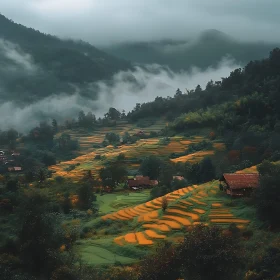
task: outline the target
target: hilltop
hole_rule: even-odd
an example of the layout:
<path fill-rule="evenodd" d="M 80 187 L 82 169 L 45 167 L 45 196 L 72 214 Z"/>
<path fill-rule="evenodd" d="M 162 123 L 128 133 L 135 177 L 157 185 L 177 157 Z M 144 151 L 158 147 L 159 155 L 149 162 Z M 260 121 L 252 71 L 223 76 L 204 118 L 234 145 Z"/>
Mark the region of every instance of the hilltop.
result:
<path fill-rule="evenodd" d="M 242 65 L 244 65 L 252 60 L 261 59 L 265 57 L 269 51 L 279 45 L 279 42 L 274 44 L 261 42 L 242 42 L 235 39 L 220 31 L 211 29 L 205 31 L 193 38 L 178 41 L 174 40 L 151 41 L 149 42 L 124 43 L 104 48 L 103 49 L 109 53 L 118 57 L 127 59 L 135 63 L 144 64 L 149 64 L 156 63 L 160 65 L 168 65 L 173 71 L 188 70 L 192 67 L 197 67 L 203 69 L 210 67 L 214 67 L 225 57 L 230 57 Z"/>
<path fill-rule="evenodd" d="M 119 59 L 106 53 L 83 41 L 64 40 L 48 34 L 44 34 L 38 31 L 13 22 L 0 14 L 0 60 L 2 66 L 0 70 L 1 99 L 4 100 L 30 102 L 37 100 L 55 93 L 72 93 L 76 91 L 75 87 L 79 87 L 83 88 L 84 85 L 100 80 L 105 80 L 111 78 L 113 74 L 121 70 L 128 70 L 131 66 L 127 60 Z M 82 89 L 80 94 L 84 95 Z"/>

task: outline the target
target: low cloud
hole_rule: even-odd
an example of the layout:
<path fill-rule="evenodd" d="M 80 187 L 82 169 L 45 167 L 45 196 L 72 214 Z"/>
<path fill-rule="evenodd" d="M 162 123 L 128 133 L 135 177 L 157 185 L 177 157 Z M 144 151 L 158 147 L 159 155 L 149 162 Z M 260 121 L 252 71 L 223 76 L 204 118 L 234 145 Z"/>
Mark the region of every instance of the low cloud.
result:
<path fill-rule="evenodd" d="M 224 58 L 216 68 L 209 68 L 205 71 L 195 68 L 188 72 L 182 72 L 176 73 L 172 71 L 167 67 L 156 65 L 137 66 L 133 71 L 124 71 L 117 73 L 108 83 L 100 82 L 90 85 L 89 88 L 98 92 L 98 99 L 94 100 L 89 97 L 82 97 L 79 89 L 71 96 L 64 94 L 49 97 L 24 107 L 19 107 L 10 101 L 0 105 L 0 127 L 3 129 L 14 128 L 22 132 L 26 132 L 33 127 L 37 126 L 40 121 L 46 120 L 48 121 L 55 117 L 60 122 L 77 117 L 79 111 L 92 112 L 98 117 L 104 115 L 110 107 L 114 107 L 119 110 L 124 110 L 127 112 L 133 109 L 137 103 L 153 101 L 158 96 L 166 97 L 174 95 L 178 87 L 184 92 L 186 89 L 194 89 L 199 83 L 203 89 L 208 81 L 212 80 L 216 81 L 229 75 L 231 71 L 241 66 L 229 58 Z"/>
<path fill-rule="evenodd" d="M 24 71 L 25 74 L 26 72 L 30 73 L 34 73 L 38 71 L 38 67 L 35 65 L 31 55 L 22 51 L 18 46 L 10 42 L 0 38 L 0 54 L 2 55 L 2 59 L 6 59 L 5 69 L 2 67 L 0 67 L 6 71 Z"/>

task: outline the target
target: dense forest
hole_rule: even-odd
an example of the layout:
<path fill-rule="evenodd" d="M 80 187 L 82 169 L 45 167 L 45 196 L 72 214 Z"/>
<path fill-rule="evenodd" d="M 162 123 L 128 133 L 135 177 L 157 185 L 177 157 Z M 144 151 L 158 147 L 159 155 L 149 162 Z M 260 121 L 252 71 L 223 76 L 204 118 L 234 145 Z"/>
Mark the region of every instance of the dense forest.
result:
<path fill-rule="evenodd" d="M 2 66 L 0 71 L 1 99 L 6 100 L 21 101 L 26 103 L 38 100 L 54 93 L 74 93 L 76 85 L 82 88 L 81 95 L 88 95 L 87 88 L 82 86 L 98 80 L 105 80 L 111 78 L 113 74 L 121 70 L 125 70 L 131 67 L 130 63 L 126 61 L 107 54 L 104 52 L 83 41 L 63 40 L 51 35 L 44 34 L 35 30 L 13 22 L 0 14 L 0 62 Z"/>

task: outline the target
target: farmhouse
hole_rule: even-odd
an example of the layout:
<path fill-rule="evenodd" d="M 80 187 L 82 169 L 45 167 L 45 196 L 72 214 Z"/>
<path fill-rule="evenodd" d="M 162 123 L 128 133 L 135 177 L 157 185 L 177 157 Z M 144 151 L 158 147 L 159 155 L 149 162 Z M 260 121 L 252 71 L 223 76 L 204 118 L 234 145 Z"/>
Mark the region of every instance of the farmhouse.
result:
<path fill-rule="evenodd" d="M 8 167 L 8 171 L 11 172 L 17 172 L 22 171 L 22 167 Z"/>
<path fill-rule="evenodd" d="M 132 136 L 141 136 L 145 135 L 144 131 L 141 130 L 139 131 Z"/>
<path fill-rule="evenodd" d="M 173 176 L 173 180 L 176 180 L 181 181 L 186 179 L 182 176 Z"/>
<path fill-rule="evenodd" d="M 226 191 L 227 194 L 231 196 L 238 197 L 250 195 L 253 190 L 259 186 L 259 175 L 260 174 L 256 173 L 238 174 L 224 173 L 220 180 L 220 189 Z"/>
<path fill-rule="evenodd" d="M 158 181 L 156 180 L 149 180 L 151 179 L 147 176 L 136 176 L 136 177 L 132 179 L 128 179 L 127 183 L 129 188 L 133 190 L 136 190 L 146 188 L 150 188 L 157 185 L 158 183 Z"/>

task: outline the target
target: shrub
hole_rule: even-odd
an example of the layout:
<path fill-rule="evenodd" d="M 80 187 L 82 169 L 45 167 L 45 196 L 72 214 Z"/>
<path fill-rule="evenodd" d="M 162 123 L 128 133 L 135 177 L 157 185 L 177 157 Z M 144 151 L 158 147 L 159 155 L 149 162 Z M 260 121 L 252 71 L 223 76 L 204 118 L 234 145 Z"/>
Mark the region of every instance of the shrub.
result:
<path fill-rule="evenodd" d="M 211 131 L 209 134 L 209 138 L 210 140 L 214 140 L 216 137 L 216 136 L 215 132 Z"/>
<path fill-rule="evenodd" d="M 162 209 L 164 213 L 168 207 L 168 201 L 165 195 L 162 199 Z"/>
<path fill-rule="evenodd" d="M 61 176 L 56 176 L 55 179 L 56 182 L 61 184 L 62 183 L 65 181 L 65 178 Z"/>

